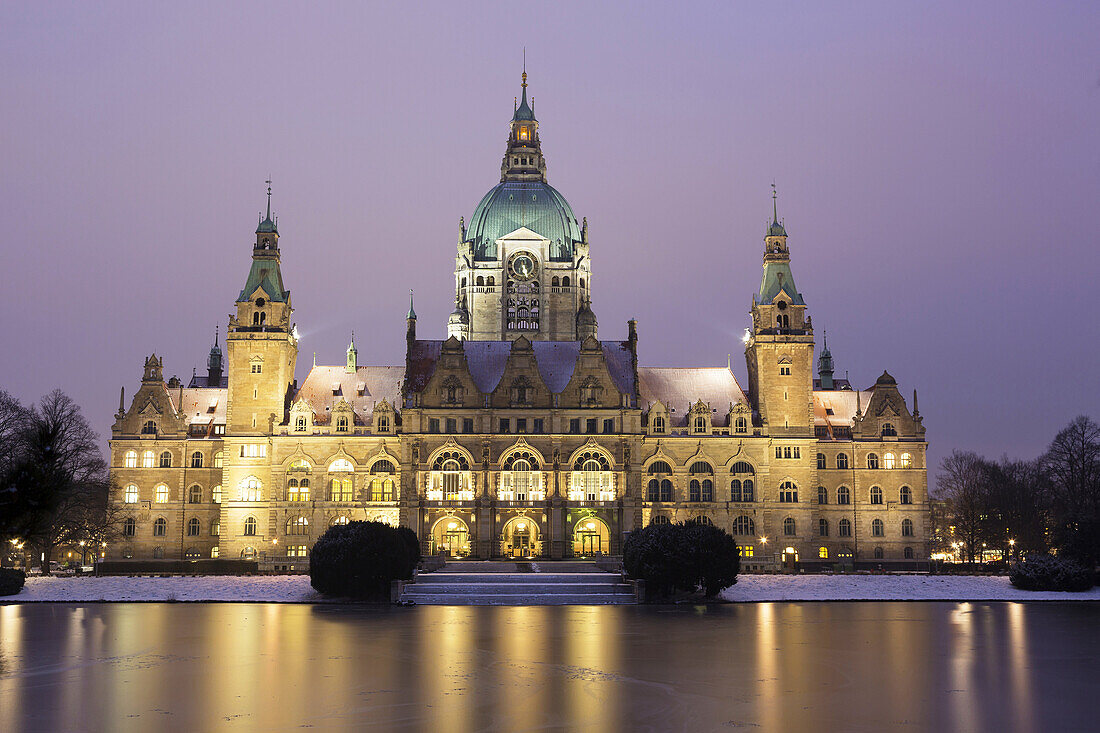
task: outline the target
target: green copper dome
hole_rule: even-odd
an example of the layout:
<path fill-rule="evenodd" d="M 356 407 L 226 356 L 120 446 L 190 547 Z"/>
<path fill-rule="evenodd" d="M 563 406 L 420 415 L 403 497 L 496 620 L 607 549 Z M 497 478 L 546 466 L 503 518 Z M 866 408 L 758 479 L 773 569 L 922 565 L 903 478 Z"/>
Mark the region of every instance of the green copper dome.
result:
<path fill-rule="evenodd" d="M 524 226 L 551 241 L 551 261 L 571 261 L 574 255 L 574 244 L 582 240 L 580 226 L 571 207 L 561 194 L 549 184 L 538 181 L 506 181 L 497 185 L 485 195 L 473 213 L 467 233 L 468 241 L 472 243 L 475 260 L 496 260 L 499 255 L 496 240 Z"/>

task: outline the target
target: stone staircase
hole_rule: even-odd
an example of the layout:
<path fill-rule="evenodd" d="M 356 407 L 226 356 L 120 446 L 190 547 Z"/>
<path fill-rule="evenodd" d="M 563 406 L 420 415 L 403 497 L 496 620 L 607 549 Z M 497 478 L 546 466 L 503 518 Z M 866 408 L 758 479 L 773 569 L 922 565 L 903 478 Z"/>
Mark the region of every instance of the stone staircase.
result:
<path fill-rule="evenodd" d="M 592 563 L 562 561 L 550 562 L 459 561 L 447 563 L 442 569 L 418 574 L 414 581 L 405 585 L 400 600 L 404 603 L 428 605 L 600 605 L 631 604 L 635 602 L 633 587 L 623 581 L 620 575 L 600 570 Z"/>

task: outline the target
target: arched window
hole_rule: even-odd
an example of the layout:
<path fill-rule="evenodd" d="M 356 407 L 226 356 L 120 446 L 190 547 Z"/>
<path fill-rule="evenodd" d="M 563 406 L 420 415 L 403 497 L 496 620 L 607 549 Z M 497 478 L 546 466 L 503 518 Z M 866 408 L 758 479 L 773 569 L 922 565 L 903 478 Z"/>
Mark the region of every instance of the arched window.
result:
<path fill-rule="evenodd" d="M 341 525 L 347 525 L 349 522 L 349 518 L 344 515 L 339 515 L 332 520 L 331 524 L 332 526 Z"/>
<path fill-rule="evenodd" d="M 354 466 L 349 460 L 341 458 L 334 461 L 329 465 L 328 470 L 330 472 L 350 472 L 354 471 Z"/>
<path fill-rule="evenodd" d="M 256 548 L 249 546 L 242 549 L 241 554 L 241 558 L 245 560 L 254 560 L 256 557 Z"/>
<path fill-rule="evenodd" d="M 871 524 L 872 532 L 872 536 L 877 537 L 883 537 L 885 533 L 884 530 L 884 522 L 880 519 L 874 519 Z"/>
<path fill-rule="evenodd" d="M 201 452 L 196 451 L 192 453 L 191 458 L 191 468 L 203 468 L 203 456 Z"/>
<path fill-rule="evenodd" d="M 220 520 L 215 519 L 211 522 L 210 529 L 210 535 L 215 537 L 220 536 Z"/>
<path fill-rule="evenodd" d="M 487 277 L 486 285 L 491 287 L 495 286 L 495 277 L 491 275 Z"/>
<path fill-rule="evenodd" d="M 731 501 L 738 502 L 750 502 L 754 501 L 754 483 L 752 479 L 733 479 L 731 482 Z"/>
<path fill-rule="evenodd" d="M 651 524 L 658 525 L 666 525 L 671 523 L 669 517 L 664 515 L 658 514 L 654 514 L 651 518 Z"/>
<path fill-rule="evenodd" d="M 299 516 L 288 520 L 286 527 L 286 534 L 294 536 L 309 535 L 309 523 L 306 517 Z"/>
<path fill-rule="evenodd" d="M 896 456 L 891 452 L 889 452 L 884 455 L 884 467 L 887 469 L 894 469 L 896 466 Z"/>
<path fill-rule="evenodd" d="M 867 465 L 868 469 L 879 469 L 879 460 L 877 454 L 873 453 L 869 453 L 867 457 Z"/>
<path fill-rule="evenodd" d="M 829 537 L 829 523 L 827 519 L 821 518 L 819 521 L 819 536 L 824 537 Z"/>
<path fill-rule="evenodd" d="M 883 492 L 881 488 L 882 487 L 874 486 L 870 488 L 870 503 L 879 505 L 883 504 Z"/>
<path fill-rule="evenodd" d="M 704 461 L 696 461 L 690 466 L 689 473 L 693 475 L 698 474 L 713 474 L 713 470 L 710 464 Z"/>
<path fill-rule="evenodd" d="M 735 518 L 733 525 L 733 534 L 743 536 L 755 536 L 755 526 L 752 518 L 745 515 L 741 515 Z"/>
<path fill-rule="evenodd" d="M 906 559 L 913 559 L 914 555 L 913 548 L 906 546 L 903 551 L 903 557 Z"/>
<path fill-rule="evenodd" d="M 655 433 L 664 433 L 666 429 L 665 417 L 658 415 L 653 418 L 652 425 L 652 431 Z"/>
<path fill-rule="evenodd" d="M 155 503 L 167 503 L 169 500 L 169 488 L 164 484 L 160 484 L 155 487 Z"/>
<path fill-rule="evenodd" d="M 332 478 L 330 485 L 330 501 L 350 502 L 354 500 L 354 482 L 351 476 L 342 478 Z"/>
<path fill-rule="evenodd" d="M 153 550 L 152 555 L 154 559 L 163 559 L 165 554 L 163 546 L 156 546 Z"/>
<path fill-rule="evenodd" d="M 565 287 L 569 287 L 570 285 L 570 280 L 569 276 L 563 276 L 562 281 L 562 286 Z"/>
<path fill-rule="evenodd" d="M 559 287 L 560 285 L 560 277 L 555 275 L 552 279 L 552 286 L 555 287 Z"/>
<path fill-rule="evenodd" d="M 818 552 L 819 559 L 828 559 L 829 555 L 828 548 L 824 546 L 820 546 Z"/>
<path fill-rule="evenodd" d="M 213 468 L 223 468 L 224 462 L 224 451 L 217 451 L 213 457 Z"/>
<path fill-rule="evenodd" d="M 684 524 L 696 524 L 706 526 L 712 526 L 713 524 L 712 520 L 709 517 L 702 515 L 694 517 L 687 520 Z"/>
<path fill-rule="evenodd" d="M 261 490 L 262 486 L 260 481 L 255 477 L 247 477 L 241 486 L 241 500 L 252 502 L 261 500 Z"/>
<path fill-rule="evenodd" d="M 187 530 L 187 536 L 195 537 L 199 535 L 201 527 L 201 524 L 198 518 L 193 517 L 188 521 Z"/>
<path fill-rule="evenodd" d="M 307 477 L 300 478 L 289 478 L 287 484 L 287 501 L 291 502 L 310 501 L 310 479 Z M 340 481 L 336 478 L 333 482 L 334 486 Z M 333 492 L 336 493 L 335 487 Z"/>
<path fill-rule="evenodd" d="M 661 479 L 660 490 L 660 501 L 665 502 L 671 502 L 673 498 L 672 496 L 673 488 L 671 480 L 667 479 Z"/>
<path fill-rule="evenodd" d="M 124 460 L 124 468 L 137 468 L 137 453 L 134 451 L 129 451 L 125 453 Z"/>
<path fill-rule="evenodd" d="M 707 428 L 706 419 L 704 416 L 698 416 L 694 418 L 693 429 L 695 433 L 705 433 Z"/>
<path fill-rule="evenodd" d="M 222 500 L 222 489 L 221 485 L 215 485 L 212 489 L 211 501 L 217 504 L 220 504 Z"/>
<path fill-rule="evenodd" d="M 819 505 L 824 505 L 828 504 L 828 492 L 827 488 L 823 486 L 819 486 L 817 490 L 817 501 Z"/>
<path fill-rule="evenodd" d="M 475 281 L 476 286 L 483 286 L 484 284 L 484 278 L 485 277 L 478 275 Z"/>
<path fill-rule="evenodd" d="M 696 502 L 701 501 L 701 486 L 700 481 L 696 479 L 692 479 L 689 483 L 689 501 Z"/>
<path fill-rule="evenodd" d="M 370 489 L 370 501 L 392 501 L 395 497 L 395 484 L 392 475 L 396 474 L 396 469 L 393 463 L 385 458 L 377 461 L 371 466 L 370 473 L 376 477 L 371 480 Z"/>
<path fill-rule="evenodd" d="M 738 417 L 735 421 L 735 428 L 734 432 L 740 434 L 746 433 L 748 424 L 746 418 L 742 417 Z"/>
<path fill-rule="evenodd" d="M 347 416 L 341 416 L 337 418 L 336 427 L 336 432 L 348 432 L 349 422 Z"/>
<path fill-rule="evenodd" d="M 784 536 L 791 537 L 796 536 L 796 523 L 794 517 L 786 517 L 783 522 L 783 528 Z"/>
<path fill-rule="evenodd" d="M 658 460 L 649 465 L 647 472 L 649 475 L 670 474 L 672 473 L 672 468 L 666 461 Z"/>
<path fill-rule="evenodd" d="M 244 536 L 255 536 L 257 533 L 257 522 L 255 518 L 249 515 L 244 522 Z"/>
<path fill-rule="evenodd" d="M 130 484 L 125 487 L 124 494 L 124 503 L 138 503 L 138 486 Z"/>
<path fill-rule="evenodd" d="M 909 505 L 913 503 L 912 490 L 907 486 L 901 486 L 899 493 L 899 499 L 901 504 L 905 505 Z"/>
<path fill-rule="evenodd" d="M 911 519 L 906 518 L 902 520 L 901 527 L 902 532 L 901 533 L 903 537 L 914 537 L 914 527 L 913 523 Z"/>
<path fill-rule="evenodd" d="M 655 478 L 649 481 L 647 487 L 647 501 L 654 502 L 660 501 L 660 493 L 659 489 L 660 481 Z"/>
<path fill-rule="evenodd" d="M 838 536 L 843 537 L 851 537 L 852 534 L 851 529 L 851 522 L 847 519 L 841 519 L 838 523 Z"/>
<path fill-rule="evenodd" d="M 753 476 L 755 472 L 751 464 L 743 461 L 737 461 L 731 467 L 731 472 L 732 474 Z"/>
<path fill-rule="evenodd" d="M 790 481 L 785 481 L 780 484 L 779 491 L 779 502 L 794 503 L 798 502 L 797 487 Z"/>
<path fill-rule="evenodd" d="M 159 517 L 154 521 L 153 528 L 153 536 L 158 537 L 166 536 L 167 522 L 164 517 Z"/>
<path fill-rule="evenodd" d="M 142 456 L 142 468 L 155 468 L 154 451 L 145 451 Z"/>
<path fill-rule="evenodd" d="M 171 451 L 164 451 L 160 454 L 159 461 L 159 468 L 171 468 Z"/>
<path fill-rule="evenodd" d="M 850 497 L 850 492 L 849 488 L 845 486 L 838 487 L 836 494 L 837 496 L 837 505 L 850 505 L 851 502 Z"/>
<path fill-rule="evenodd" d="M 613 501 L 615 497 L 613 476 L 609 460 L 601 451 L 593 450 L 586 450 L 578 456 L 574 462 L 570 481 L 569 500 L 574 501 Z"/>
<path fill-rule="evenodd" d="M 909 469 L 913 467 L 912 457 L 910 453 L 902 453 L 900 457 L 900 461 L 899 466 L 902 469 Z"/>
<path fill-rule="evenodd" d="M 389 432 L 390 428 L 390 421 L 388 416 L 384 415 L 380 415 L 375 418 L 375 428 L 377 432 Z"/>
<path fill-rule="evenodd" d="M 602 477 L 602 468 L 601 463 L 593 459 L 585 460 L 582 466 L 584 492 L 588 501 L 596 501 L 600 488 L 600 480 Z"/>
<path fill-rule="evenodd" d="M 196 485 L 192 485 L 188 490 L 188 504 L 199 504 L 202 500 L 202 490 L 200 486 Z"/>
<path fill-rule="evenodd" d="M 817 453 L 817 468 L 822 470 L 827 468 L 826 461 L 826 456 L 822 453 Z"/>
<path fill-rule="evenodd" d="M 892 437 L 897 436 L 897 431 L 895 427 L 892 423 L 887 422 L 882 425 L 882 429 L 881 434 L 886 437 Z"/>
<path fill-rule="evenodd" d="M 849 461 L 848 456 L 844 453 L 839 453 L 836 458 L 836 463 L 837 469 L 849 469 Z"/>
<path fill-rule="evenodd" d="M 128 537 L 134 537 L 136 534 L 136 519 L 129 517 L 123 521 L 123 536 Z"/>
<path fill-rule="evenodd" d="M 298 415 L 295 419 L 295 432 L 305 432 L 307 428 L 307 421 L 305 415 Z"/>
<path fill-rule="evenodd" d="M 882 547 L 875 547 L 873 553 L 874 559 L 884 559 L 884 552 Z"/>

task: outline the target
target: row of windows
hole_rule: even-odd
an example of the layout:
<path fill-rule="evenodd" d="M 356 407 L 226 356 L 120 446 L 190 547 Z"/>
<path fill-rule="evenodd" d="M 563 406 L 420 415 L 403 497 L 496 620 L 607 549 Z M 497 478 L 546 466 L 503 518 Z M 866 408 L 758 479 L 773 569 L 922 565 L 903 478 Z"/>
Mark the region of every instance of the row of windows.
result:
<path fill-rule="evenodd" d="M 692 432 L 696 434 L 704 434 L 708 432 L 710 428 L 709 422 L 707 417 L 702 415 L 698 415 L 691 420 Z M 667 430 L 667 422 L 664 415 L 654 415 L 650 421 L 650 428 L 652 433 L 657 434 L 664 434 Z M 745 417 L 737 417 L 733 423 L 734 434 L 747 434 L 749 425 L 748 421 Z"/>
<path fill-rule="evenodd" d="M 164 484 L 157 484 L 153 490 L 153 502 L 158 503 L 167 503 L 170 499 L 170 491 L 168 486 Z M 123 502 L 129 504 L 139 503 L 139 488 L 133 484 L 127 484 L 123 491 Z M 199 504 L 203 502 L 203 489 L 196 484 L 188 488 L 186 495 L 186 501 L 190 504 Z M 211 492 L 210 501 L 214 503 L 221 503 L 222 497 L 222 487 L 218 485 L 212 488 Z"/>
<path fill-rule="evenodd" d="M 646 489 L 646 501 L 669 502 L 673 501 L 673 485 L 670 479 L 653 478 L 649 480 Z M 714 485 L 710 479 L 693 479 L 688 482 L 688 501 L 714 502 Z M 753 479 L 732 479 L 730 486 L 730 502 L 753 502 L 755 498 Z M 793 482 L 785 481 L 779 485 L 778 500 L 783 503 L 795 503 L 799 502 L 797 486 Z M 851 493 L 849 487 L 841 486 L 836 491 L 836 503 L 840 505 L 851 505 Z M 882 487 L 874 486 L 869 490 L 869 500 L 871 504 L 880 505 L 884 504 L 884 493 Z M 909 505 L 913 503 L 913 494 L 910 487 L 902 486 L 899 490 L 899 504 Z M 817 490 L 817 503 L 823 505 L 829 504 L 829 493 L 827 487 L 819 486 Z"/>
<path fill-rule="evenodd" d="M 379 415 L 374 418 L 374 431 L 381 433 L 389 432 L 390 428 L 390 420 L 388 416 L 384 415 Z M 349 432 L 351 422 L 349 417 L 345 415 L 336 416 L 335 423 L 335 432 L 340 433 L 344 433 Z M 293 431 L 300 433 L 306 432 L 309 428 L 309 421 L 305 415 L 297 415 L 294 419 Z"/>
<path fill-rule="evenodd" d="M 292 536 L 309 536 L 309 519 L 300 516 L 288 520 L 286 524 L 286 534 Z M 193 517 L 186 522 L 186 536 L 191 537 L 201 536 L 202 528 L 202 522 L 197 518 Z M 249 516 L 242 523 L 242 535 L 247 536 L 257 536 L 258 523 L 255 517 Z M 167 536 L 167 519 L 159 516 L 152 524 L 152 536 L 157 537 Z M 122 531 L 123 537 L 135 537 L 137 533 L 137 522 L 132 516 L 123 520 Z M 214 520 L 209 525 L 209 536 L 220 536 L 221 525 L 220 520 Z M 334 518 L 330 524 L 348 524 L 350 520 L 347 516 L 342 515 Z"/>
<path fill-rule="evenodd" d="M 756 537 L 756 528 L 753 518 L 742 514 L 734 519 L 731 532 L 736 536 L 743 536 Z M 787 517 L 782 521 L 783 537 L 797 537 L 797 523 L 793 517 Z M 848 519 L 842 519 L 837 522 L 837 537 L 852 537 L 852 522 Z M 877 518 L 871 521 L 871 532 L 873 537 L 885 537 L 885 522 Z M 908 518 L 901 521 L 901 537 L 914 537 L 914 523 Z M 830 521 L 821 517 L 818 521 L 818 537 L 830 537 Z M 661 515 L 654 515 L 652 523 L 669 523 L 668 517 Z M 710 520 L 705 517 L 699 517 L 695 520 L 709 524 Z"/>
<path fill-rule="evenodd" d="M 878 454 L 868 453 L 866 461 L 868 469 L 879 469 L 880 467 L 891 470 L 896 468 L 909 469 L 913 467 L 912 455 L 908 453 L 903 453 L 898 456 L 891 452 L 883 454 L 881 465 Z M 849 458 L 844 452 L 836 455 L 835 463 L 837 469 L 850 469 Z M 823 470 L 828 468 L 827 457 L 822 453 L 817 453 L 817 468 Z"/>
<path fill-rule="evenodd" d="M 163 450 L 158 456 L 152 451 L 145 451 L 141 456 L 140 467 L 145 468 L 172 468 L 172 452 Z M 139 467 L 138 452 L 129 450 L 124 456 L 124 468 L 135 468 Z M 190 457 L 190 468 L 203 468 L 205 459 L 201 452 L 195 450 Z M 220 451 L 213 455 L 212 468 L 223 468 L 224 453 Z"/>

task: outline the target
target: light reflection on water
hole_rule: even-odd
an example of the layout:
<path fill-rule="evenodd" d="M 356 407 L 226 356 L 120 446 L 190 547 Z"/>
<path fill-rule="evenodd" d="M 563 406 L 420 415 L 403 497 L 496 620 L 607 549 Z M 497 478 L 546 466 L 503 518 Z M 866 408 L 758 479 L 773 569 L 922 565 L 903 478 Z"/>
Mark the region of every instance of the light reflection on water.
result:
<path fill-rule="evenodd" d="M 440 607 L 392 608 L 243 604 L 0 605 L 0 731 L 286 729 L 310 725 L 323 729 L 524 730 L 711 730 L 745 726 L 768 730 L 1089 730 L 1100 647 L 1100 604 L 874 603 L 766 604 L 699 607 Z"/>

